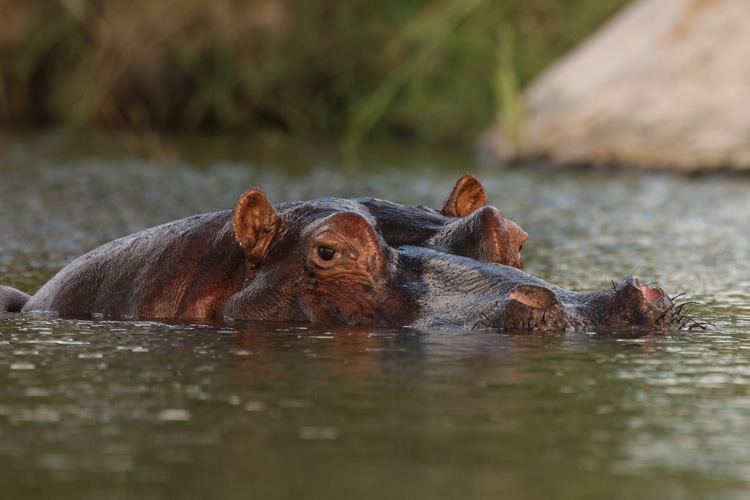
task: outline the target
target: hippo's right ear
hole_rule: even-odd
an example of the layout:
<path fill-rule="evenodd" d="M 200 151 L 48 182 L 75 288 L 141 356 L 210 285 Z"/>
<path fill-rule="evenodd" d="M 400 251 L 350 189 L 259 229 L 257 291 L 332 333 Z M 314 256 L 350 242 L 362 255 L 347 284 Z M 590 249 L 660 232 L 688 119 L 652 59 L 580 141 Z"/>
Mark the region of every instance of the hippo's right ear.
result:
<path fill-rule="evenodd" d="M 486 198 L 483 188 L 477 178 L 472 175 L 468 174 L 458 180 L 452 192 L 442 208 L 440 212 L 444 215 L 450 217 L 465 217 L 486 204 Z"/>
<path fill-rule="evenodd" d="M 243 195 L 236 206 L 234 216 L 234 225 L 237 239 L 244 251 L 251 266 L 256 268 L 262 265 L 266 257 L 271 242 L 279 225 L 279 220 L 278 216 L 264 194 L 258 189 L 252 189 Z"/>

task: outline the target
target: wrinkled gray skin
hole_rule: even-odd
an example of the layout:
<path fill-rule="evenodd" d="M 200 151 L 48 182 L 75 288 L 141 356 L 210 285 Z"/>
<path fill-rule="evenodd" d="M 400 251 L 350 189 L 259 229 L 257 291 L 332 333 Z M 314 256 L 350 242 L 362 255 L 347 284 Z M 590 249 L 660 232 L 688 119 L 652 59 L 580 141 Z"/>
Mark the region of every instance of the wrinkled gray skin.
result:
<path fill-rule="evenodd" d="M 625 277 L 608 289 L 589 292 L 578 292 L 566 290 L 508 266 L 481 264 L 458 256 L 439 254 L 426 249 L 412 247 L 404 249 L 399 258 L 402 266 L 421 269 L 421 278 L 410 286 L 422 287 L 421 316 L 411 326 L 430 329 L 456 328 L 473 329 L 497 329 L 513 332 L 545 331 L 550 332 L 594 331 L 603 332 L 639 331 L 644 332 L 674 332 L 684 328 L 684 321 L 665 292 L 660 288 L 644 286 L 634 277 Z"/>

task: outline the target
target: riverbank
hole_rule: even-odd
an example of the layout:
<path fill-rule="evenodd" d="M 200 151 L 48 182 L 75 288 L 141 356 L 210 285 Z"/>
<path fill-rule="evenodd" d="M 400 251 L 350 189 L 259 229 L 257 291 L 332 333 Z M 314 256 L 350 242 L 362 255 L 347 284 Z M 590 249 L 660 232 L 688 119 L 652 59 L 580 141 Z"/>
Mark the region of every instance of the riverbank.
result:
<path fill-rule="evenodd" d="M 373 4 L 363 0 L 346 1 L 258 0 L 242 3 L 231 0 L 150 0 L 93 2 L 0 0 L 0 125 L 7 129 L 46 126 L 139 133 L 146 131 L 238 131 L 250 137 L 277 134 L 356 147 L 367 141 L 382 139 L 430 144 L 469 144 L 497 114 L 512 114 L 518 97 L 518 89 L 608 18 L 625 0 L 576 0 L 561 2 L 550 0 L 426 0 L 405 3 L 393 0 Z"/>

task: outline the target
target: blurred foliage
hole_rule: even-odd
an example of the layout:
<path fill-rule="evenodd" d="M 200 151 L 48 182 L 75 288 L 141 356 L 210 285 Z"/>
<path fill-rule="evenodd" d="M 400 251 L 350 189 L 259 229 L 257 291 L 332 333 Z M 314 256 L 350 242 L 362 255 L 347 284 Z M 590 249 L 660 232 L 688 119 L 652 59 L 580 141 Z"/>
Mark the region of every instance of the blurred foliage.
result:
<path fill-rule="evenodd" d="M 523 119 L 518 90 L 554 59 L 566 51 L 610 16 L 624 0 L 364 0 L 33 0 L 0 0 L 0 124 L 9 127 L 52 124 L 134 131 L 209 130 L 288 134 L 314 140 L 338 141 L 355 148 L 362 141 L 384 138 L 431 143 L 459 143 L 472 138 L 497 115 L 506 125 Z"/>

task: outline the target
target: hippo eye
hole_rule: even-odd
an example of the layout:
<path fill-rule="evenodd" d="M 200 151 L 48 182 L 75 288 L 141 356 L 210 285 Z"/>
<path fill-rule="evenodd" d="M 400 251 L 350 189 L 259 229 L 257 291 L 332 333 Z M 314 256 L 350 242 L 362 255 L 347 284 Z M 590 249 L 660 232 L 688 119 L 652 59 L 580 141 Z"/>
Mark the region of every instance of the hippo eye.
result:
<path fill-rule="evenodd" d="M 319 257 L 325 261 L 329 261 L 333 259 L 336 253 L 336 250 L 323 246 L 319 246 L 317 250 Z"/>
<path fill-rule="evenodd" d="M 519 248 L 519 250 L 517 251 L 521 252 L 523 247 L 523 245 L 520 245 Z"/>

